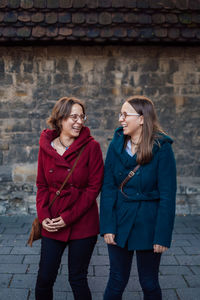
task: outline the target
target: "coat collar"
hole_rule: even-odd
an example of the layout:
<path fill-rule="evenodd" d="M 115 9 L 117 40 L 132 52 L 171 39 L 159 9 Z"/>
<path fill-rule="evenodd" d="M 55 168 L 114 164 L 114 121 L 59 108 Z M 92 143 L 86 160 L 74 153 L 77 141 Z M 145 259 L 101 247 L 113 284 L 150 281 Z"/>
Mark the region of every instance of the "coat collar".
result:
<path fill-rule="evenodd" d="M 80 134 L 75 140 L 70 147 L 62 156 L 58 154 L 55 150 L 51 145 L 51 143 L 58 135 L 58 134 L 56 130 L 45 129 L 41 134 L 39 143 L 41 148 L 45 152 L 50 156 L 55 158 L 57 164 L 66 165 L 66 159 L 69 158 L 69 161 L 74 159 L 74 158 L 79 152 L 81 148 L 92 140 L 94 138 L 90 135 L 90 131 L 88 127 L 83 127 L 80 133 Z"/>

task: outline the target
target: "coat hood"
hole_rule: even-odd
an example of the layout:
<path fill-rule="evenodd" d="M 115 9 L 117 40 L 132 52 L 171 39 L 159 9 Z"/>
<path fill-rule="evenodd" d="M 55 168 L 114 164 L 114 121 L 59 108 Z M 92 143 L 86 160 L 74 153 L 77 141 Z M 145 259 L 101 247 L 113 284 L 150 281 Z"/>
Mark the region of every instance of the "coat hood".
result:
<path fill-rule="evenodd" d="M 45 151 L 48 155 L 53 156 L 57 158 L 62 157 L 60 158 L 65 158 L 73 154 L 74 153 L 76 154 L 82 147 L 83 146 L 87 144 L 94 139 L 90 134 L 90 131 L 88 127 L 83 127 L 81 130 L 80 134 L 75 140 L 69 148 L 63 155 L 64 156 L 60 156 L 51 145 L 51 143 L 58 135 L 57 131 L 55 130 L 46 129 L 42 131 L 39 142 L 39 144 L 43 151 Z"/>
<path fill-rule="evenodd" d="M 124 162 L 122 163 L 128 167 L 129 165 L 133 166 L 137 164 L 136 159 L 136 155 L 135 155 L 132 157 L 125 151 L 124 146 L 125 139 L 126 137 L 123 132 L 123 127 L 120 127 L 116 129 L 112 140 L 111 143 L 116 154 L 119 155 L 119 159 Z M 167 142 L 171 144 L 173 143 L 173 140 L 168 136 L 164 134 L 160 133 L 158 135 L 158 139 L 155 140 L 155 143 L 153 147 L 153 153 L 156 153 L 163 144 Z"/>

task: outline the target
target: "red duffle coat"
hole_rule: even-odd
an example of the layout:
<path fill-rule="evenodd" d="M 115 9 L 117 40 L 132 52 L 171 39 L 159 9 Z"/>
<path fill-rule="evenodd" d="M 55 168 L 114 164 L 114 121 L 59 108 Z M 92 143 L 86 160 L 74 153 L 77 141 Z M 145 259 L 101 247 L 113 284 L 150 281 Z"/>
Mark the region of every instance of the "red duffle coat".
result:
<path fill-rule="evenodd" d="M 66 224 L 66 226 L 57 232 L 49 232 L 42 228 L 42 235 L 56 240 L 67 241 L 70 239 L 77 239 L 89 237 L 99 233 L 99 220 L 98 209 L 96 199 L 100 191 L 103 175 L 103 161 L 102 154 L 99 143 L 91 136 L 89 128 L 83 127 L 79 136 L 62 156 L 57 153 L 55 149 L 51 146 L 51 142 L 57 137 L 56 131 L 47 129 L 42 132 L 39 143 L 40 145 L 38 159 L 38 169 L 36 182 L 37 188 L 36 206 L 39 220 L 41 222 L 46 218 L 53 218 L 61 216 Z M 61 186 L 74 163 L 80 150 L 83 145 L 86 145 L 75 168 L 66 185 L 49 210 L 48 206 L 56 192 Z"/>

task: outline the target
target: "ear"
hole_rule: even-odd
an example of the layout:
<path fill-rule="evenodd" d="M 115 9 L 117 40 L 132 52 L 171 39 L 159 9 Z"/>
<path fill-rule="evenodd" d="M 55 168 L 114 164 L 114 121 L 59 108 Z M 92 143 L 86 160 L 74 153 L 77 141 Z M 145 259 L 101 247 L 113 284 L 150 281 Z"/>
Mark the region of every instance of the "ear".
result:
<path fill-rule="evenodd" d="M 142 125 L 144 124 L 144 116 L 142 115 L 140 116 L 139 117 L 139 124 Z"/>

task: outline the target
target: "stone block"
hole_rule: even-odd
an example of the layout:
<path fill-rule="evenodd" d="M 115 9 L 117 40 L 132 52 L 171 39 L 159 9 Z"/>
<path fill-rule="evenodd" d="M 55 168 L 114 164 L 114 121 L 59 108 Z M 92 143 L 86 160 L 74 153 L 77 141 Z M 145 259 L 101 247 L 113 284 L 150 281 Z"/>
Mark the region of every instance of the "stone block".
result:
<path fill-rule="evenodd" d="M 59 6 L 59 1 L 51 0 L 46 0 L 46 4 L 47 8 L 54 9 L 52 8 L 56 9 L 54 8 L 59 8 L 60 4 Z"/>
<path fill-rule="evenodd" d="M 85 7 L 86 3 L 86 0 L 73 0 L 72 3 L 74 8 L 81 8 Z"/>
<path fill-rule="evenodd" d="M 6 12 L 4 15 L 4 22 L 11 23 L 13 23 L 17 21 L 17 13 L 13 11 L 9 11 L 11 12 Z"/>
<path fill-rule="evenodd" d="M 176 14 L 168 13 L 170 14 L 165 14 L 165 17 L 166 23 L 174 24 L 178 22 L 178 19 Z"/>
<path fill-rule="evenodd" d="M 183 24 L 191 24 L 192 22 L 192 18 L 190 14 L 186 13 L 184 14 L 180 14 L 179 17 L 179 21 Z"/>
<path fill-rule="evenodd" d="M 72 18 L 71 15 L 71 13 L 63 12 L 61 13 L 59 13 L 58 16 L 58 21 L 61 23 L 70 23 Z M 69 28 L 65 28 L 69 30 L 71 29 Z"/>
<path fill-rule="evenodd" d="M 53 12 L 48 12 L 50 13 L 46 13 L 45 16 L 45 20 L 47 24 L 55 24 L 57 21 L 57 13 Z"/>
<path fill-rule="evenodd" d="M 24 11 L 19 13 L 18 14 L 18 20 L 22 22 L 29 22 L 31 20 L 31 16 L 29 12 Z"/>
<path fill-rule="evenodd" d="M 34 7 L 37 8 L 46 8 L 46 0 L 34 0 Z"/>
<path fill-rule="evenodd" d="M 29 9 L 33 7 L 33 0 L 21 0 L 20 3 L 21 8 L 25 9 Z"/>
<path fill-rule="evenodd" d="M 10 287 L 13 288 L 23 289 L 28 287 L 34 289 L 36 280 L 36 275 L 30 274 L 19 274 L 21 275 L 15 274 L 17 275 L 14 275 L 12 280 L 11 283 Z"/>
<path fill-rule="evenodd" d="M 9 7 L 14 9 L 19 8 L 20 4 L 20 0 L 8 0 L 8 5 L 7 3 L 8 7 Z"/>
<path fill-rule="evenodd" d="M 199 299 L 200 289 L 200 288 L 189 288 L 191 289 L 185 288 L 181 288 L 177 289 L 177 292 L 179 299 L 184 300 L 197 300 Z"/>
<path fill-rule="evenodd" d="M 152 17 L 152 22 L 156 24 L 160 24 L 165 23 L 165 15 L 160 13 L 156 13 L 158 14 L 153 14 Z"/>
<path fill-rule="evenodd" d="M 136 8 L 137 6 L 137 1 L 135 0 L 125 0 L 124 2 L 124 6 L 127 8 Z"/>
<path fill-rule="evenodd" d="M 175 7 L 181 10 L 185 10 L 188 9 L 188 1 L 186 0 L 176 0 L 175 5 L 177 6 Z"/>
<path fill-rule="evenodd" d="M 125 22 L 130 23 L 137 23 L 138 21 L 138 14 L 134 13 L 127 13 L 124 17 Z"/>
<path fill-rule="evenodd" d="M 149 7 L 149 1 L 147 0 L 139 0 L 141 1 L 137 1 L 137 8 L 143 8 L 141 9 L 145 8 L 144 9 Z"/>
<path fill-rule="evenodd" d="M 26 38 L 30 37 L 31 33 L 31 28 L 27 27 L 23 27 L 18 29 L 17 30 L 17 36 L 21 38 Z"/>
<path fill-rule="evenodd" d="M 112 23 L 112 15 L 110 13 L 106 12 L 103 12 L 99 14 L 99 23 L 102 25 L 108 25 Z"/>
<path fill-rule="evenodd" d="M 43 22 L 44 20 L 44 14 L 40 12 L 37 12 L 31 15 L 31 21 L 35 23 Z"/>
<path fill-rule="evenodd" d="M 5 300 L 12 299 L 18 300 L 27 299 L 27 298 L 29 294 L 29 289 L 18 289 L 12 288 L 6 289 L 8 288 L 2 288 L 1 291 L 1 300 Z"/>
<path fill-rule="evenodd" d="M 73 13 L 72 16 L 72 23 L 79 24 L 81 24 L 85 22 L 85 14 L 83 13 Z"/>
<path fill-rule="evenodd" d="M 39 26 L 35 26 L 32 30 L 32 36 L 35 37 L 41 37 L 45 36 L 46 32 L 46 28 L 44 27 Z"/>

